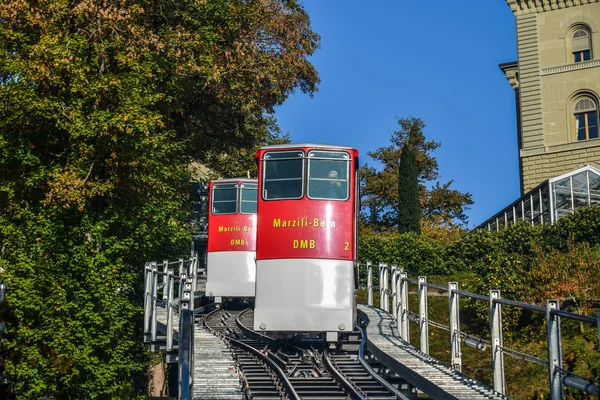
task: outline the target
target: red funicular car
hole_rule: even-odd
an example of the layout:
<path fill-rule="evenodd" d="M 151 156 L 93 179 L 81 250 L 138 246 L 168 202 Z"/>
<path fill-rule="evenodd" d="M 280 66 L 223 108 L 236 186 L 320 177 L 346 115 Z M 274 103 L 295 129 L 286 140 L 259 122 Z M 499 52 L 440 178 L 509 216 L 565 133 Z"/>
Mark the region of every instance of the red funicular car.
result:
<path fill-rule="evenodd" d="M 352 332 L 356 317 L 355 301 L 357 261 L 358 165 L 358 151 L 349 147 L 317 144 L 287 144 L 262 147 L 257 153 L 259 168 L 259 182 L 256 267 L 257 271 L 254 325 L 256 331 L 297 332 L 327 332 L 327 340 L 336 340 L 338 332 Z"/>
<path fill-rule="evenodd" d="M 233 178 L 213 181 L 209 183 L 208 244 L 206 294 L 215 297 L 215 302 L 220 302 L 223 297 L 232 298 L 239 297 L 246 298 L 255 296 L 255 278 L 256 272 L 255 265 L 256 237 L 257 179 Z"/>

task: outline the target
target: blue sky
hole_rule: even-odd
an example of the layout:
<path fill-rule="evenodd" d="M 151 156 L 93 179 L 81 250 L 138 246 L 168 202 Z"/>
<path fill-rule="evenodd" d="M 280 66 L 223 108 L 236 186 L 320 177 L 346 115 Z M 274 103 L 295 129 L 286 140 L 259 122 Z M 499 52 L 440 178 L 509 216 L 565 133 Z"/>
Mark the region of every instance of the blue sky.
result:
<path fill-rule="evenodd" d="M 311 19 L 313 30 L 321 35 L 321 47 L 311 59 L 320 74 L 321 83 L 314 97 L 296 93 L 277 109 L 276 116 L 283 131 L 290 133 L 294 142 L 312 142 L 349 145 L 358 148 L 362 157 L 361 163 L 375 164 L 365 153 L 389 144 L 390 135 L 397 127 L 396 117 L 421 117 L 426 123 L 425 135 L 443 144 L 434 154 L 439 163 L 442 183 L 454 179 L 453 188 L 472 193 L 475 203 L 468 212 L 470 227 L 478 224 L 519 197 L 519 181 L 514 92 L 497 64 L 516 60 L 516 32 L 514 16 L 504 0 L 422 1 L 376 0 L 303 0 Z"/>

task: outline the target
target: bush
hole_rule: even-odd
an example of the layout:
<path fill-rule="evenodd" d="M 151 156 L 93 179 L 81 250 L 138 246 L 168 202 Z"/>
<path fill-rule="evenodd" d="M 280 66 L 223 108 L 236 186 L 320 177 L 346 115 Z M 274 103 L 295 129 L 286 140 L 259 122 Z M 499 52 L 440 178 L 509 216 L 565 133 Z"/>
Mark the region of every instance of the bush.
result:
<path fill-rule="evenodd" d="M 395 265 L 402 268 L 411 275 L 445 274 L 449 273 L 442 258 L 442 248 L 430 240 L 425 239 L 414 233 L 394 234 L 384 234 L 376 236 L 361 236 L 359 244 L 359 259 L 361 263 L 369 262 L 376 265 L 380 262 L 385 262 L 389 265 Z"/>

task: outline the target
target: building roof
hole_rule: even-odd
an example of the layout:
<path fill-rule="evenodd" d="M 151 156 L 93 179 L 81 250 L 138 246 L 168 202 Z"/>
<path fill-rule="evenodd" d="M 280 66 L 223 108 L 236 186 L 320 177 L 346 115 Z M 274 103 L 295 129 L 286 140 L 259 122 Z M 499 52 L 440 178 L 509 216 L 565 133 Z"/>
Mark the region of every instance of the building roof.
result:
<path fill-rule="evenodd" d="M 587 165 L 583 167 L 544 181 L 540 184 L 475 228 L 476 229 L 499 229 L 499 225 L 505 225 L 520 220 L 525 220 L 534 224 L 541 224 L 554 223 L 563 216 L 572 213 L 576 208 L 594 205 L 600 205 L 600 170 L 593 166 Z"/>
<path fill-rule="evenodd" d="M 561 0 L 506 0 L 506 2 L 516 16 L 519 15 L 533 13 L 538 13 L 560 9 L 593 3 L 600 2 L 600 0 L 567 0 L 569 1 Z"/>

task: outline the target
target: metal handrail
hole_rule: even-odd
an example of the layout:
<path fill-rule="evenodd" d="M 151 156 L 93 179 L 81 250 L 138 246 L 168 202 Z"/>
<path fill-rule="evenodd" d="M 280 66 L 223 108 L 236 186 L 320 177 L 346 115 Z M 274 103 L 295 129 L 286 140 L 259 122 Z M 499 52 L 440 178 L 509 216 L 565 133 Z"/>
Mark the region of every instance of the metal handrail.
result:
<path fill-rule="evenodd" d="M 555 315 L 568 318 L 573 320 L 595 324 L 597 323 L 597 318 L 595 318 L 588 316 L 561 310 L 553 310 L 550 312 L 554 315 Z"/>
<path fill-rule="evenodd" d="M 158 318 L 162 310 L 166 311 L 166 324 L 166 353 L 171 353 L 174 348 L 174 338 L 177 328 L 174 319 L 174 313 L 181 314 L 183 310 L 193 309 L 194 294 L 196 290 L 198 256 L 188 259 L 181 258 L 177 261 L 169 262 L 165 260 L 160 264 L 154 261 L 146 263 L 144 268 L 145 278 L 144 309 L 144 342 L 149 343 L 155 343 L 164 339 L 158 335 Z"/>
<path fill-rule="evenodd" d="M 405 278 L 401 278 L 402 280 L 407 282 L 410 283 L 417 285 L 418 285 L 419 281 L 415 279 Z"/>
<path fill-rule="evenodd" d="M 179 381 L 180 392 L 179 400 L 192 400 L 193 395 L 192 391 L 193 379 L 193 364 L 194 342 L 194 313 L 190 310 L 184 310 L 180 316 L 180 338 L 178 355 L 179 359 L 178 365 L 179 373 Z"/>
<path fill-rule="evenodd" d="M 495 304 L 502 304 L 512 306 L 519 308 L 524 309 L 531 311 L 545 313 L 546 311 L 546 307 L 541 306 L 533 304 L 526 303 L 505 299 L 494 299 L 491 301 Z"/>
<path fill-rule="evenodd" d="M 474 299 L 485 301 L 489 301 L 490 300 L 489 296 L 487 296 L 470 292 L 461 290 L 452 290 L 452 292 L 460 295 Z"/>
<path fill-rule="evenodd" d="M 438 284 L 427 282 L 423 284 L 423 285 L 429 288 L 433 288 L 444 291 L 448 291 L 449 290 L 447 286 L 445 286 Z"/>
<path fill-rule="evenodd" d="M 600 310 L 595 317 L 560 310 L 558 300 L 548 300 L 545 306 L 500 298 L 500 290 L 491 290 L 489 296 L 458 289 L 458 282 L 449 282 L 447 286 L 427 282 L 426 277 L 421 277 L 417 280 L 409 278 L 403 270 L 396 269 L 392 277 L 392 297 L 394 316 L 397 316 L 398 331 L 401 337 L 410 343 L 409 325 L 411 321 L 419 324 L 421 351 L 428 354 L 429 340 L 427 330 L 429 325 L 449 331 L 450 335 L 452 366 L 460 371 L 462 362 L 460 349 L 461 337 L 465 337 L 465 344 L 483 350 L 484 344 L 492 349 L 492 369 L 494 389 L 504 395 L 505 392 L 503 353 L 504 354 L 549 367 L 550 396 L 552 400 L 563 398 L 563 385 L 592 394 L 600 393 L 600 385 L 592 378 L 577 376 L 569 371 L 562 369 L 562 352 L 560 326 L 561 318 L 594 324 L 598 330 L 598 339 L 600 343 Z M 548 353 L 552 362 L 511 349 L 502 346 L 502 316 L 501 309 L 503 305 L 545 314 L 546 318 Z M 488 303 L 490 308 L 490 321 L 491 341 L 477 338 L 460 331 L 460 296 Z M 433 288 L 448 292 L 450 306 L 449 310 L 450 322 L 449 326 L 427 319 L 427 288 Z M 408 307 L 408 283 L 418 285 L 419 314 L 411 312 Z M 383 293 L 387 293 L 389 276 L 381 272 L 388 269 L 387 264 L 380 264 L 380 280 L 379 287 L 384 301 Z M 371 283 L 372 265 L 367 264 L 368 281 Z M 374 305 L 370 295 L 368 305 Z M 387 303 L 382 305 L 387 308 Z"/>

